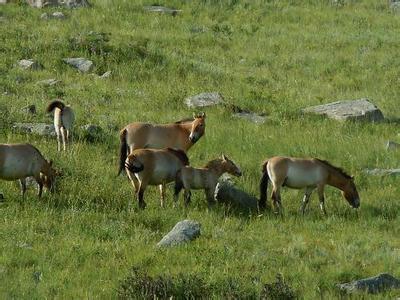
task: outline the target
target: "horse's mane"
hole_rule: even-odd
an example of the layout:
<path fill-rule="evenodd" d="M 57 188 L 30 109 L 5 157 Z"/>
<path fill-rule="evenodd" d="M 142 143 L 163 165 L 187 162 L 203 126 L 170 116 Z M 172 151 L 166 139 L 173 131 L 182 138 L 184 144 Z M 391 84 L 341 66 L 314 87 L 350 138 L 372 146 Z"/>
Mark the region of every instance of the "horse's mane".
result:
<path fill-rule="evenodd" d="M 178 124 L 187 123 L 194 121 L 194 118 L 187 118 L 174 122 L 174 124 Z"/>
<path fill-rule="evenodd" d="M 338 167 L 334 166 L 329 162 L 325 160 L 320 160 L 322 159 L 315 158 L 316 160 L 325 165 L 333 169 L 338 172 L 346 178 L 348 179 L 352 179 L 353 178 L 349 175 L 342 169 Z"/>
<path fill-rule="evenodd" d="M 167 148 L 168 152 L 169 151 L 177 157 L 185 166 L 189 165 L 189 159 L 186 154 L 183 150 L 171 148 Z"/>
<path fill-rule="evenodd" d="M 207 163 L 204 167 L 205 168 L 214 168 L 219 165 L 221 164 L 222 160 L 223 159 L 218 158 L 216 159 L 214 159 L 208 162 Z"/>

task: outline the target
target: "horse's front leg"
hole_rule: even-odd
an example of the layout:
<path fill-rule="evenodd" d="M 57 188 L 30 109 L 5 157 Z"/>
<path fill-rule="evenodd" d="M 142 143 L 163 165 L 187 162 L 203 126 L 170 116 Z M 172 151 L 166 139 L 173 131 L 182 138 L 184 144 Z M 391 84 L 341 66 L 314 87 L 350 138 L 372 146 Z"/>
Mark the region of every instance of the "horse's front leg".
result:
<path fill-rule="evenodd" d="M 162 208 L 164 207 L 165 193 L 165 183 L 161 184 L 160 183 L 159 187 L 161 199 L 160 198 L 160 203 Z"/>
<path fill-rule="evenodd" d="M 146 207 L 146 203 L 144 201 L 144 192 L 147 185 L 142 182 L 144 181 L 140 182 L 139 187 L 138 194 L 137 192 L 138 205 L 140 209 L 144 209 Z"/>
<path fill-rule="evenodd" d="M 43 181 L 40 175 L 40 173 L 38 176 L 34 176 L 35 179 L 38 185 L 38 197 L 41 198 L 43 190 Z"/>
<path fill-rule="evenodd" d="M 207 197 L 208 207 L 210 208 L 216 204 L 216 201 L 214 196 L 215 190 L 215 185 L 214 187 L 208 188 L 205 189 L 206 199 Z"/>
<path fill-rule="evenodd" d="M 307 187 L 305 190 L 305 191 L 301 207 L 301 211 L 303 215 L 305 214 L 305 210 L 307 205 L 308 205 L 310 198 L 310 197 L 312 193 L 315 188 L 316 187 Z"/>
<path fill-rule="evenodd" d="M 191 201 L 191 193 L 190 189 L 186 189 L 185 187 L 184 194 L 184 201 L 185 207 L 187 207 Z"/>
<path fill-rule="evenodd" d="M 326 217 L 327 215 L 327 213 L 325 207 L 324 189 L 324 185 L 322 184 L 317 187 L 319 198 L 320 204 L 320 208 L 322 212 L 323 212 Z"/>
<path fill-rule="evenodd" d="M 174 202 L 173 204 L 174 208 L 177 206 L 179 197 L 179 194 L 183 187 L 183 184 L 181 180 L 177 177 L 175 181 L 174 190 Z"/>
<path fill-rule="evenodd" d="M 25 195 L 26 189 L 26 178 L 22 178 L 18 181 L 20 182 L 21 193 L 23 200 Z"/>

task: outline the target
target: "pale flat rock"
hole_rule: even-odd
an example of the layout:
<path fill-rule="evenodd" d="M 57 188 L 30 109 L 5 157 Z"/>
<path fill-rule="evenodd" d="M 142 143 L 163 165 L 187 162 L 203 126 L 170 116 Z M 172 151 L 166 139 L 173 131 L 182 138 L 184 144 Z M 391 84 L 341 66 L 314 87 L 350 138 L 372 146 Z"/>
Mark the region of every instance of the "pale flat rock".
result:
<path fill-rule="evenodd" d="M 266 117 L 253 112 L 241 112 L 237 113 L 234 113 L 233 115 L 234 117 L 241 118 L 247 120 L 256 124 L 261 124 L 265 123 L 266 119 Z"/>
<path fill-rule="evenodd" d="M 320 105 L 302 109 L 302 113 L 310 113 L 322 115 L 326 116 L 330 118 L 342 121 L 351 120 L 362 120 L 376 122 L 385 120 L 384 119 L 383 113 L 372 103 L 367 99 L 361 99 L 357 100 L 341 101 Z"/>
<path fill-rule="evenodd" d="M 168 234 L 162 238 L 162 240 L 156 245 L 159 247 L 165 247 L 174 246 L 191 241 L 200 236 L 200 232 L 201 226 L 198 222 L 190 220 L 184 220 L 179 222 L 178 222 Z"/>
<path fill-rule="evenodd" d="M 258 206 L 258 199 L 255 197 L 242 190 L 237 187 L 227 178 L 222 177 L 218 183 L 214 193 L 216 201 L 223 203 L 231 204 L 240 208 L 248 210 L 257 210 Z"/>
<path fill-rule="evenodd" d="M 53 86 L 61 82 L 60 80 L 57 80 L 53 78 L 52 79 L 48 79 L 39 81 L 37 83 L 38 85 L 47 86 Z"/>
<path fill-rule="evenodd" d="M 375 168 L 377 169 L 368 169 L 364 170 L 364 174 L 365 173 L 369 175 L 378 176 L 393 176 L 400 175 L 400 169 L 379 169 Z"/>
<path fill-rule="evenodd" d="M 41 19 L 45 19 L 43 20 L 50 19 L 65 19 L 65 15 L 61 12 L 53 12 L 52 14 L 44 13 L 41 15 Z"/>
<path fill-rule="evenodd" d="M 349 293 L 355 293 L 359 292 L 366 293 L 364 292 L 371 293 L 377 293 L 386 291 L 392 289 L 400 289 L 400 280 L 387 273 L 383 273 L 376 276 L 364 279 L 357 280 L 349 283 L 338 284 L 337 287 L 342 291 Z"/>
<path fill-rule="evenodd" d="M 63 59 L 64 62 L 76 68 L 80 71 L 84 73 L 89 72 L 93 67 L 93 62 L 84 58 L 67 58 Z"/>
<path fill-rule="evenodd" d="M 393 150 L 400 149 L 400 143 L 399 143 L 392 141 L 390 141 L 390 140 L 386 142 L 386 150 Z"/>
<path fill-rule="evenodd" d="M 88 7 L 90 6 L 90 3 L 86 0 L 26 0 L 26 1 L 31 7 L 40 8 L 51 6 L 60 6 L 69 8 Z"/>
<path fill-rule="evenodd" d="M 220 93 L 216 92 L 211 92 L 209 93 L 203 93 L 193 96 L 186 98 L 185 101 L 186 105 L 190 108 L 204 107 L 217 105 L 223 103 L 223 97 Z"/>
<path fill-rule="evenodd" d="M 15 123 L 12 127 L 13 131 L 16 132 L 30 134 L 34 134 L 42 136 L 54 136 L 56 135 L 54 127 L 55 126 L 51 124 L 41 123 Z"/>
<path fill-rule="evenodd" d="M 30 59 L 23 59 L 19 61 L 18 64 L 21 69 L 28 70 L 28 69 L 33 70 L 39 70 L 43 68 L 43 67 L 41 64 L 34 60 Z"/>
<path fill-rule="evenodd" d="M 103 79 L 109 78 L 111 76 L 112 72 L 111 71 L 107 71 L 100 76 L 99 77 Z"/>
<path fill-rule="evenodd" d="M 145 6 L 144 8 L 146 11 L 153 12 L 161 13 L 170 14 L 174 16 L 175 16 L 179 13 L 183 11 L 181 10 L 175 9 L 162 6 L 158 6 L 156 5 L 154 6 Z"/>

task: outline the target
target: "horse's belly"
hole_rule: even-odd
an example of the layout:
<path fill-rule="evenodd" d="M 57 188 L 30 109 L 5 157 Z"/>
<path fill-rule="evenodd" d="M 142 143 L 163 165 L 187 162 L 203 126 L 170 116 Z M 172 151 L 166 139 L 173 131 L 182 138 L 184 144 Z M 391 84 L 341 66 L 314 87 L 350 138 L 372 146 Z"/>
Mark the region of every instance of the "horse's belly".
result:
<path fill-rule="evenodd" d="M 33 175 L 28 166 L 28 169 L 25 161 L 21 160 L 12 159 L 10 160 L 6 160 L 4 164 L 0 170 L 0 176 L 2 179 L 9 180 L 14 180 L 27 177 Z"/>
<path fill-rule="evenodd" d="M 289 187 L 292 188 L 298 189 L 310 186 L 316 186 L 317 184 L 320 180 L 320 175 L 318 171 L 316 170 L 309 170 L 289 168 L 288 173 L 288 175 L 284 182 L 284 185 Z"/>

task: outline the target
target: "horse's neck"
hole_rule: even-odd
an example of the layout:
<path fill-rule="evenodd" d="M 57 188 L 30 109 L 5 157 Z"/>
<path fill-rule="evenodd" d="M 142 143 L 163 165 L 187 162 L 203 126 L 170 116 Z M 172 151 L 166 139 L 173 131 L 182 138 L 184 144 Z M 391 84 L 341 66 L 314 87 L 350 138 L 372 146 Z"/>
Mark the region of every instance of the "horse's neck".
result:
<path fill-rule="evenodd" d="M 347 182 L 347 180 L 343 175 L 336 172 L 331 174 L 328 177 L 327 184 L 335 187 L 343 191 L 345 186 Z"/>
<path fill-rule="evenodd" d="M 225 172 L 224 168 L 220 165 L 214 165 L 210 167 L 208 167 L 208 168 L 210 172 L 211 172 L 219 178 L 224 172 L 225 174 Z"/>
<path fill-rule="evenodd" d="M 184 149 L 183 150 L 187 151 L 193 144 L 189 139 L 190 131 L 191 133 L 192 123 L 190 122 L 186 123 L 180 124 L 176 124 L 177 128 L 186 136 L 183 140 L 182 138 L 182 143 L 185 145 L 182 145 Z"/>

